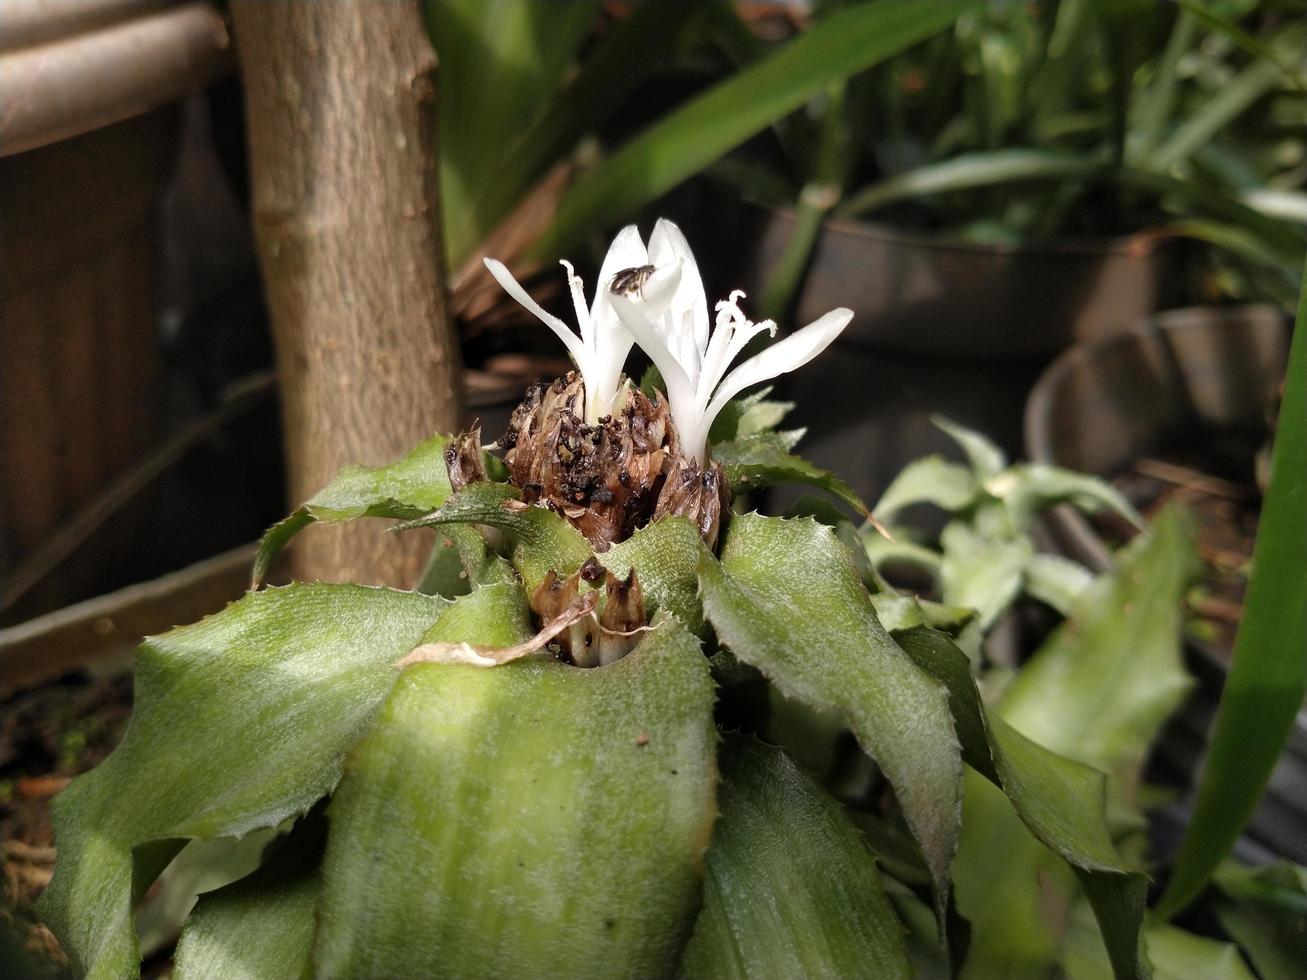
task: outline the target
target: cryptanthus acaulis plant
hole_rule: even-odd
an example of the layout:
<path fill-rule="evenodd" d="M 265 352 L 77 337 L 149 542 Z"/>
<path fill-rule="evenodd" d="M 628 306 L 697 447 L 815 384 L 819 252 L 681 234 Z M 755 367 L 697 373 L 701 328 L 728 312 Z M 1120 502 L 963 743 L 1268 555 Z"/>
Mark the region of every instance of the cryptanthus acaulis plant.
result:
<path fill-rule="evenodd" d="M 146 641 L 138 653 L 135 716 L 124 741 L 102 765 L 75 780 L 53 803 L 59 862 L 39 909 L 79 975 L 116 980 L 140 975 L 135 915 L 141 898 L 187 842 L 232 840 L 236 850 L 273 838 L 255 873 L 201 897 L 182 930 L 173 975 L 178 980 L 220 977 L 678 977 L 912 976 L 905 927 L 947 967 L 956 919 L 950 903 L 962 810 L 963 762 L 1001 789 L 1029 833 L 1069 865 L 1091 899 L 1117 977 L 1137 976 L 1144 876 L 1117 854 L 1106 822 L 1103 774 L 1052 752 L 987 712 L 972 676 L 975 614 L 897 593 L 866 557 L 872 517 L 844 482 L 791 453 L 801 433 L 778 428 L 789 406 L 750 388 L 802 365 L 831 344 L 852 316 L 840 308 L 747 356 L 776 326 L 747 319 L 736 291 L 710 311 L 698 267 L 679 229 L 660 220 L 646 244 L 633 225 L 615 236 L 588 306 L 581 282 L 565 262 L 577 329 L 544 311 L 497 261 L 486 262 L 495 279 L 565 343 L 576 369 L 528 391 L 506 433 L 487 446 L 479 429 L 432 437 L 389 465 L 350 467 L 263 536 L 250 592 L 218 614 Z M 273 556 L 310 523 L 389 518 L 398 533 L 428 526 L 438 532 L 429 566 L 412 591 L 319 581 L 264 587 Z M 1155 622 L 1179 605 L 1178 527 L 1161 521 L 1092 602 Z M 854 514 L 810 497 L 788 518 L 766 516 L 735 505 L 744 493 L 786 481 L 826 490 Z M 988 470 L 968 482 L 967 510 L 1026 513 L 1030 494 L 1003 492 Z M 793 759 L 851 758 L 862 782 L 840 781 L 839 800 Z M 881 867 L 852 816 L 878 821 L 897 842 Z M 633 385 L 622 373 L 636 344 L 655 365 L 662 384 Z M 232 854 L 207 844 L 189 860 L 231 866 Z M 1056 500 L 1045 478 L 1032 492 Z"/>

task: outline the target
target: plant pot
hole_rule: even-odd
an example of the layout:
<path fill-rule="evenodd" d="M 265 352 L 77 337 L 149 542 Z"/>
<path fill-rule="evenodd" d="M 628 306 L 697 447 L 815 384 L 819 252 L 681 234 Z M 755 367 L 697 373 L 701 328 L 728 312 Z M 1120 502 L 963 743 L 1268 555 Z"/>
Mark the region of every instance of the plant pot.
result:
<path fill-rule="evenodd" d="M 173 7 L 151 0 L 7 0 L 0 9 L 0 180 L 0 268 L 4 283 L 0 298 L 0 548 L 0 566 L 5 572 L 51 534 L 66 517 L 147 452 L 159 434 L 161 362 L 158 340 L 159 221 L 161 197 L 175 158 L 178 134 L 177 101 L 228 69 L 227 40 L 220 15 L 205 3 Z M 125 527 L 94 565 L 71 570 L 66 580 L 32 597 L 31 613 L 58 606 L 74 595 L 92 594 L 106 585 L 96 575 L 139 544 L 139 527 Z"/>
<path fill-rule="evenodd" d="M 808 323 L 835 306 L 848 306 L 856 315 L 842 342 L 881 350 L 979 360 L 1045 360 L 1075 342 L 1096 340 L 1117 333 L 1172 300 L 1175 260 L 1174 245 L 1149 233 L 1101 240 L 1060 240 L 1020 246 L 976 245 L 872 222 L 825 220 L 795 310 L 796 323 Z M 773 267 L 793 233 L 796 218 L 791 210 L 772 211 L 756 246 L 755 269 L 764 274 Z"/>
<path fill-rule="evenodd" d="M 1030 395 L 1025 418 L 1027 449 L 1030 458 L 1108 477 L 1157 452 L 1193 451 L 1220 444 L 1245 446 L 1249 456 L 1267 439 L 1267 413 L 1285 373 L 1289 337 L 1284 318 L 1272 307 L 1176 309 L 1156 316 L 1134 332 L 1070 349 L 1048 368 Z M 1301 830 L 1307 823 L 1307 712 L 1302 712 L 1258 808 L 1245 832 L 1249 841 L 1299 862 L 1307 862 L 1307 840 Z M 1227 668 L 1227 657 L 1210 644 L 1191 638 L 1186 641 L 1187 663 L 1199 682 L 1196 691 L 1160 741 L 1154 762 L 1157 773 L 1191 785 L 1200 765 Z M 1058 508 L 1048 514 L 1046 525 L 1051 539 L 1064 553 L 1097 570 L 1109 566 L 1112 551 L 1089 520 L 1069 508 Z"/>

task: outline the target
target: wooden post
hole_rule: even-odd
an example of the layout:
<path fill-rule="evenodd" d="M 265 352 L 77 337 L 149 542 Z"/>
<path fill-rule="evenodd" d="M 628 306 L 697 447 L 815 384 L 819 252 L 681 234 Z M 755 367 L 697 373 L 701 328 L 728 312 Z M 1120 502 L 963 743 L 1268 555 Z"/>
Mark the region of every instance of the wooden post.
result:
<path fill-rule="evenodd" d="M 297 504 L 322 487 L 343 465 L 385 463 L 434 431 L 453 431 L 461 421 L 460 361 L 456 335 L 447 315 L 435 154 L 436 60 L 422 24 L 417 0 L 233 0 L 231 6 L 245 87 L 253 189 L 253 215 L 277 349 L 291 494 Z M 389 535 L 371 521 L 306 534 L 292 565 L 297 578 L 382 582 L 411 588 L 430 540 L 422 535 Z"/>

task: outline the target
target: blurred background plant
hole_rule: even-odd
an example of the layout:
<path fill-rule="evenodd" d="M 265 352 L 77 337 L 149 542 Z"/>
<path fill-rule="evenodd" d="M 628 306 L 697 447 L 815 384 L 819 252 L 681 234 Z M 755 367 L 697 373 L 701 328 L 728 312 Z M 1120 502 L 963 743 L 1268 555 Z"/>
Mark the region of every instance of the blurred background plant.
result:
<path fill-rule="evenodd" d="M 1212 295 L 1271 297 L 1293 303 L 1307 228 L 1304 39 L 1300 5 L 1250 2 L 1214 4 L 1068 0 L 1028 3 L 991 0 L 922 44 L 854 77 L 780 124 L 766 146 L 718 164 L 711 171 L 767 204 L 798 207 L 798 228 L 769 298 L 771 307 L 784 310 L 813 246 L 820 217 L 866 218 L 979 244 L 1012 245 L 1063 238 L 1105 238 L 1140 233 L 1189 236 L 1214 244 L 1218 260 L 1207 287 Z M 816 6 L 817 17 L 835 4 Z"/>

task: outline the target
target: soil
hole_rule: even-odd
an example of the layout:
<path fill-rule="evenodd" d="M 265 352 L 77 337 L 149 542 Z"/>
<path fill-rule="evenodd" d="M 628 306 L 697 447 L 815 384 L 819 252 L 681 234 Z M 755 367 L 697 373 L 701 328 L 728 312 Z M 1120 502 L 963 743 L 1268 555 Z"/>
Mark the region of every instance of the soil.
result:
<path fill-rule="evenodd" d="M 55 853 L 50 811 L 51 798 L 73 777 L 101 763 L 123 737 L 132 710 L 132 674 L 125 672 L 107 676 L 77 674 L 14 696 L 0 704 L 0 854 L 4 855 L 3 899 L 0 903 L 0 926 L 14 931 L 36 961 L 61 963 L 64 959 L 54 938 L 37 919 L 31 906 L 52 877 Z"/>
<path fill-rule="evenodd" d="M 1224 659 L 1231 657 L 1246 591 L 1261 503 L 1261 492 L 1255 481 L 1248 453 L 1243 454 L 1244 466 L 1214 458 L 1214 454 L 1170 454 L 1137 460 L 1131 469 L 1114 475 L 1112 482 L 1149 520 L 1168 503 L 1178 503 L 1191 513 L 1197 522 L 1197 548 L 1202 564 L 1200 583 L 1187 595 L 1191 634 Z M 1118 517 L 1099 514 L 1094 521 L 1108 540 L 1125 541 L 1134 530 Z"/>

